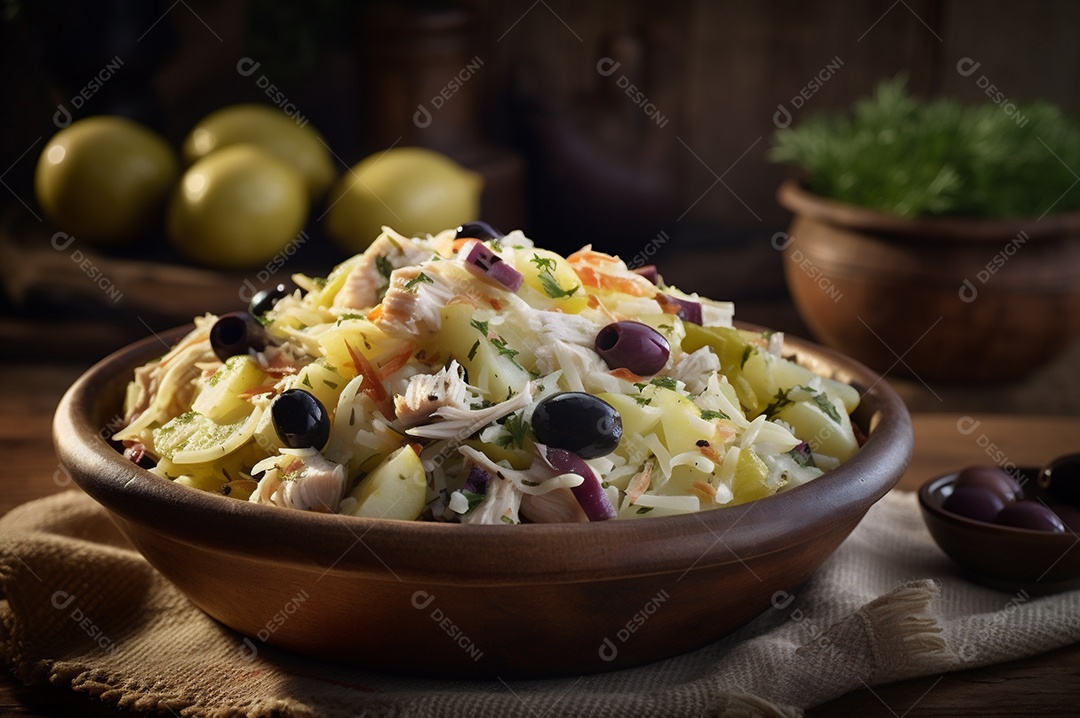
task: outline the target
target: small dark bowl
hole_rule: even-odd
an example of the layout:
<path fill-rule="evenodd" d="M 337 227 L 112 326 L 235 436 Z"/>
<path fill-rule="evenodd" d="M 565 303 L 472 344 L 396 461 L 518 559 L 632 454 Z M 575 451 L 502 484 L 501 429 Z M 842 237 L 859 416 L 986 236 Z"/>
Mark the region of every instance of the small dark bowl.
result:
<path fill-rule="evenodd" d="M 924 519 L 931 534 L 941 549 L 963 569 L 966 576 L 977 583 L 1008 592 L 1024 590 L 1033 595 L 1043 594 L 1080 587 L 1080 537 L 1070 530 L 1060 534 L 995 524 L 967 518 L 942 509 L 943 502 L 951 495 L 958 472 L 931 479 L 921 486 L 918 497 Z M 1035 480 L 1039 472 L 1037 468 L 1024 467 L 1017 470 L 1026 498 L 1045 498 Z"/>
<path fill-rule="evenodd" d="M 71 387 L 55 413 L 54 438 L 58 454 L 80 487 L 105 507 L 121 530 L 157 569 L 208 614 L 248 637 L 236 645 L 248 655 L 264 642 L 318 657 L 347 661 L 370 668 L 446 676 L 511 678 L 590 673 L 628 667 L 682 653 L 718 639 L 768 609 L 776 591 L 792 591 L 808 579 L 902 474 L 912 453 L 912 427 L 904 404 L 879 376 L 846 357 L 794 338 L 785 343 L 803 365 L 857 387 L 863 398 L 854 418 L 869 439 L 846 463 L 811 482 L 749 504 L 686 515 L 589 524 L 550 524 L 482 526 L 370 519 L 273 508 L 196 490 L 162 479 L 125 460 L 101 435 L 121 408 L 125 387 L 135 368 L 162 352 L 161 340 L 151 338 L 121 350 L 89 370 Z M 181 328 L 163 336 L 173 342 L 189 329 Z"/>

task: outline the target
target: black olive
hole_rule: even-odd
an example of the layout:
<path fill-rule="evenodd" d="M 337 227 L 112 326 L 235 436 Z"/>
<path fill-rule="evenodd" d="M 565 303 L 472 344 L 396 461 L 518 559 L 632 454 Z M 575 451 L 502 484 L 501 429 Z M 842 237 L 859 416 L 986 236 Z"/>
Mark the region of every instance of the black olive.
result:
<path fill-rule="evenodd" d="M 268 337 L 264 328 L 256 319 L 246 312 L 234 312 L 220 316 L 210 330 L 210 340 L 212 348 L 217 357 L 223 362 L 236 355 L 245 354 L 251 349 L 258 351 L 265 349 L 268 343 Z"/>
<path fill-rule="evenodd" d="M 532 415 L 532 427 L 538 441 L 543 444 L 572 452 L 583 458 L 593 458 L 609 454 L 617 448 L 623 432 L 621 416 L 611 405 L 590 394 L 577 392 L 563 392 L 546 398 L 538 403 Z"/>
<path fill-rule="evenodd" d="M 262 290 L 256 293 L 252 298 L 249 305 L 249 311 L 252 316 L 258 317 L 264 315 L 274 307 L 278 301 L 291 293 L 285 284 L 279 284 L 275 287 Z"/>
<path fill-rule="evenodd" d="M 279 439 L 289 448 L 315 448 L 319 450 L 325 447 L 330 435 L 330 418 L 324 406 L 315 396 L 301 389 L 290 389 L 277 396 L 272 402 L 270 406 L 273 423 Z"/>
<path fill-rule="evenodd" d="M 493 239 L 499 239 L 505 236 L 502 232 L 494 228 L 486 222 L 479 221 L 463 224 L 457 228 L 456 238 L 471 238 L 483 241 Z"/>
<path fill-rule="evenodd" d="M 1080 506 L 1080 453 L 1073 453 L 1056 458 L 1043 468 L 1038 477 L 1037 482 L 1050 496 L 1058 501 Z"/>

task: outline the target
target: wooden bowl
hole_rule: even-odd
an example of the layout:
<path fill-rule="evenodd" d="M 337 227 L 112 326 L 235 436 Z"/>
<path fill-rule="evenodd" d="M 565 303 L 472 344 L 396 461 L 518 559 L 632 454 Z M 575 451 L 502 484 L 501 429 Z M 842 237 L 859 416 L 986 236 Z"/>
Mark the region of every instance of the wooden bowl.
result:
<path fill-rule="evenodd" d="M 783 250 L 786 282 L 800 316 L 819 340 L 881 371 L 890 370 L 929 379 L 962 380 L 997 380 L 1021 377 L 1057 355 L 1080 333 L 1080 213 L 1050 215 L 1038 221 L 985 221 L 954 219 L 906 219 L 817 197 L 790 180 L 779 187 L 778 202 L 795 214 L 787 236 L 774 238 L 774 246 Z"/>
<path fill-rule="evenodd" d="M 869 439 L 844 465 L 806 484 L 750 504 L 689 515 L 590 524 L 487 526 L 377 520 L 287 510 L 244 502 L 174 484 L 134 466 L 101 436 L 115 427 L 125 386 L 135 367 L 163 352 L 159 339 L 147 339 L 119 351 L 87 371 L 69 390 L 57 409 L 53 434 L 59 457 L 82 489 L 107 508 L 117 525 L 149 562 L 208 614 L 240 632 L 237 650 L 254 651 L 264 642 L 306 654 L 390 671 L 461 677 L 534 677 L 607 671 L 665 658 L 711 643 L 767 610 L 776 591 L 794 591 L 830 555 L 874 503 L 898 481 L 911 455 L 912 431 L 907 409 L 891 388 L 869 369 L 830 351 L 793 338 L 787 345 L 807 367 L 852 384 L 864 394 L 855 418 Z M 187 329 L 179 329 L 164 336 L 175 342 Z"/>
<path fill-rule="evenodd" d="M 990 523 L 972 519 L 944 510 L 941 506 L 951 494 L 958 471 L 929 480 L 921 486 L 918 496 L 923 517 L 932 536 L 942 550 L 960 566 L 968 578 L 983 585 L 1009 592 L 1026 591 L 1030 596 L 1080 588 L 1080 539 L 1073 531 L 1058 534 Z M 1038 468 L 1019 468 L 1026 498 L 1045 498 L 1036 483 Z"/>

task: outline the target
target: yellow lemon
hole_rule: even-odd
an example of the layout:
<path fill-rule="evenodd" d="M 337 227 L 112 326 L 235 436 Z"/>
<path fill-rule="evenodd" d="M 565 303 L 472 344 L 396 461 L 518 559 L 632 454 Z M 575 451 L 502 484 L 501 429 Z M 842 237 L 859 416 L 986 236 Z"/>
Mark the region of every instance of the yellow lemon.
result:
<path fill-rule="evenodd" d="M 242 143 L 256 144 L 292 165 L 304 176 L 312 200 L 321 196 L 336 176 L 331 155 L 321 135 L 302 118 L 295 119 L 271 106 L 259 104 L 237 104 L 220 109 L 203 118 L 188 134 L 181 148 L 188 165 L 224 147 Z"/>
<path fill-rule="evenodd" d="M 176 180 L 178 165 L 174 151 L 160 136 L 134 121 L 118 116 L 95 116 L 76 121 L 53 136 L 42 152 L 35 171 L 35 193 L 39 204 L 50 221 L 79 239 L 102 246 L 118 244 L 135 236 L 153 220 Z"/>
<path fill-rule="evenodd" d="M 329 207 L 325 217 L 327 233 L 349 252 L 362 252 L 380 233 L 384 224 L 405 235 L 413 236 L 436 232 L 479 219 L 482 182 L 480 175 L 461 166 L 449 158 L 432 150 L 414 147 L 404 147 L 373 154 L 357 164 L 340 178 L 328 196 Z"/>
<path fill-rule="evenodd" d="M 302 176 L 290 165 L 255 145 L 240 144 L 227 147 L 199 160 L 185 172 L 169 204 L 167 223 L 169 238 L 181 253 L 202 264 L 224 268 L 246 268 L 265 263 L 292 243 L 304 241 L 306 237 L 301 234 L 309 208 L 307 189 Z"/>

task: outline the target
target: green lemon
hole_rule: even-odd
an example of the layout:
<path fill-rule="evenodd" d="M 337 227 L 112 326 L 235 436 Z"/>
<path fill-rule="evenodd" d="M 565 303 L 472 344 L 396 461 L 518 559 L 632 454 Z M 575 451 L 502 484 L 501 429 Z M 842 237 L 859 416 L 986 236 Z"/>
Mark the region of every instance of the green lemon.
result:
<path fill-rule="evenodd" d="M 264 264 L 295 241 L 304 225 L 310 207 L 304 178 L 290 165 L 255 145 L 239 144 L 224 148 L 198 161 L 186 171 L 169 204 L 167 222 L 168 237 L 179 251 L 199 263 L 222 268 L 244 268 Z"/>
<path fill-rule="evenodd" d="M 224 147 L 242 143 L 256 144 L 294 166 L 305 178 L 311 199 L 315 199 L 322 195 L 335 177 L 333 161 L 326 144 L 319 133 L 302 118 L 298 121 L 275 108 L 260 104 L 237 104 L 220 109 L 203 118 L 188 134 L 182 148 L 185 160 L 190 164 Z"/>
<path fill-rule="evenodd" d="M 178 165 L 175 154 L 163 138 L 140 124 L 120 116 L 96 116 L 76 121 L 53 136 L 42 152 L 35 171 L 35 195 L 47 218 L 58 227 L 89 243 L 105 246 L 118 244 L 133 237 L 146 228 L 154 218 L 176 180 Z"/>
<path fill-rule="evenodd" d="M 361 252 L 379 236 L 385 224 L 408 237 L 437 232 L 479 219 L 482 184 L 481 175 L 464 168 L 440 153 L 425 148 L 405 147 L 392 149 L 366 157 L 340 178 L 328 196 L 329 208 L 326 215 L 327 233 L 349 252 Z"/>

